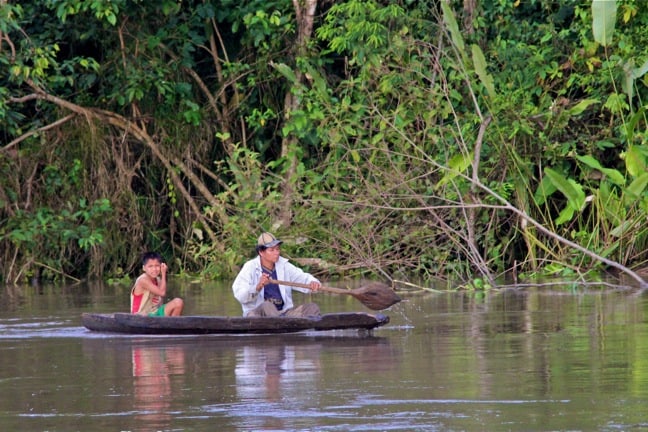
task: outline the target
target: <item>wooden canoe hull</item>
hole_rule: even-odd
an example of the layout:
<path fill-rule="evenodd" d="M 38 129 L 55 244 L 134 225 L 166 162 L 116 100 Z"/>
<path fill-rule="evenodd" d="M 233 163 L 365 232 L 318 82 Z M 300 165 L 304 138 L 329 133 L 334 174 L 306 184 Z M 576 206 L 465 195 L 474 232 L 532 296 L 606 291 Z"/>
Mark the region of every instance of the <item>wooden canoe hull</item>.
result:
<path fill-rule="evenodd" d="M 389 323 L 389 317 L 381 314 L 374 315 L 365 313 L 347 313 L 325 314 L 317 318 L 259 317 L 197 316 L 163 317 L 152 317 L 123 313 L 104 314 L 90 313 L 82 313 L 82 325 L 92 331 L 111 333 L 144 334 L 234 334 L 291 333 L 310 330 L 315 331 L 340 330 L 347 329 L 369 330 Z"/>

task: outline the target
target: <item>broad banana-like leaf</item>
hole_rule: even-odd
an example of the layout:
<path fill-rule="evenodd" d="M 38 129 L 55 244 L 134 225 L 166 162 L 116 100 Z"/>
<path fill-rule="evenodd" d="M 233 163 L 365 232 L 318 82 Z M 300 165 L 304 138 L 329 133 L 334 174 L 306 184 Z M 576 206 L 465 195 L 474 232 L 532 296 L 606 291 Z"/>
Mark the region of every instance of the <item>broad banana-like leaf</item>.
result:
<path fill-rule="evenodd" d="M 646 158 L 643 153 L 639 151 L 639 150 L 636 146 L 630 145 L 625 153 L 625 160 L 626 168 L 629 174 L 634 178 L 636 178 L 646 172 Z"/>
<path fill-rule="evenodd" d="M 645 191 L 648 184 L 648 173 L 643 173 L 636 178 L 625 190 L 626 193 L 628 193 L 633 201 L 641 197 Z"/>
<path fill-rule="evenodd" d="M 453 12 L 449 5 L 449 1 L 442 0 L 441 5 L 443 13 L 443 19 L 450 33 L 453 42 L 462 56 L 465 56 L 465 46 L 464 41 L 459 30 L 459 28 Z"/>
<path fill-rule="evenodd" d="M 617 0 L 592 0 L 593 30 L 594 40 L 604 46 L 611 45 L 615 28 L 617 5 Z"/>
<path fill-rule="evenodd" d="M 573 218 L 575 211 L 570 205 L 567 205 L 559 214 L 558 219 L 557 217 L 555 221 L 556 225 L 560 225 L 571 220 Z"/>
<path fill-rule="evenodd" d="M 596 99 L 584 99 L 569 109 L 568 112 L 571 115 L 579 115 L 587 109 L 590 105 L 595 104 L 600 102 Z"/>
<path fill-rule="evenodd" d="M 648 60 L 646 61 L 645 61 L 641 67 L 633 69 L 632 72 L 632 76 L 635 80 L 636 79 L 640 78 L 647 73 L 648 73 Z"/>
<path fill-rule="evenodd" d="M 544 168 L 545 175 L 551 180 L 554 185 L 568 200 L 567 205 L 561 212 L 558 219 L 556 220 L 556 224 L 561 224 L 572 219 L 575 211 L 579 211 L 584 206 L 586 198 L 581 185 L 570 179 L 565 178 L 563 175 L 550 168 Z"/>
<path fill-rule="evenodd" d="M 622 82 L 622 89 L 628 96 L 629 103 L 632 104 L 634 93 L 634 88 L 636 80 L 641 77 L 648 72 L 648 61 L 644 62 L 643 66 L 636 68 L 634 67 L 635 63 L 633 58 L 623 63 L 624 79 Z"/>
<path fill-rule="evenodd" d="M 557 189 L 551 180 L 548 176 L 543 176 L 534 195 L 534 199 L 535 203 L 539 206 L 545 203 L 547 198 L 557 191 Z"/>
<path fill-rule="evenodd" d="M 491 97 L 495 97 L 495 90 L 493 77 L 487 72 L 486 61 L 483 53 L 481 49 L 478 45 L 474 44 L 472 46 L 472 54 L 474 67 L 477 74 L 488 93 Z"/>
<path fill-rule="evenodd" d="M 626 134 L 626 138 L 627 142 L 632 143 L 634 140 L 634 134 L 636 126 L 639 122 L 643 122 L 645 115 L 645 107 L 641 105 L 631 117 L 630 120 L 625 123 Z"/>
<path fill-rule="evenodd" d="M 599 171 L 606 175 L 612 182 L 616 184 L 621 186 L 625 184 L 625 178 L 619 171 L 615 169 L 605 168 L 593 157 L 589 155 L 584 156 L 576 156 L 577 159 L 590 167 Z"/>
<path fill-rule="evenodd" d="M 298 82 L 296 75 L 292 69 L 287 65 L 283 63 L 277 63 L 271 62 L 269 65 L 273 67 L 280 73 L 289 81 L 294 84 Z"/>
<path fill-rule="evenodd" d="M 328 87 L 327 83 L 325 79 L 317 69 L 312 66 L 309 62 L 304 62 L 306 63 L 305 67 L 307 71 L 306 77 L 313 85 L 313 86 L 322 97 L 328 99 L 329 96 L 328 91 Z"/>

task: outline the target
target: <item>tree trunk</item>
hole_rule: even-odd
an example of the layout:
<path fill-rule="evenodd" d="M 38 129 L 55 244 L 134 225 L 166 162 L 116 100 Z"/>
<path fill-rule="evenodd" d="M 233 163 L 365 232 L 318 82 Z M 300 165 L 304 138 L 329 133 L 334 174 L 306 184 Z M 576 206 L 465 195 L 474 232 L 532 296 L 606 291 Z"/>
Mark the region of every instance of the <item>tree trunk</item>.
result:
<path fill-rule="evenodd" d="M 464 0 L 463 11 L 463 23 L 464 33 L 467 35 L 473 35 L 474 31 L 473 23 L 477 6 L 477 0 Z"/>
<path fill-rule="evenodd" d="M 279 222 L 282 226 L 286 228 L 290 226 L 292 221 L 292 209 L 295 199 L 294 200 L 297 166 L 299 162 L 296 156 L 295 148 L 299 144 L 297 138 L 293 135 L 285 136 L 282 142 L 281 156 L 287 158 L 288 162 L 288 168 L 284 174 L 283 187 L 283 199 L 280 207 Z M 307 45 L 313 31 L 314 16 L 317 6 L 317 0 L 293 0 L 297 24 L 297 36 L 294 49 L 296 59 L 307 54 Z M 299 108 L 301 103 L 296 83 L 286 94 L 284 101 L 284 120 L 288 120 L 292 112 Z M 300 70 L 296 69 L 295 74 L 298 83 L 304 79 L 303 74 Z"/>

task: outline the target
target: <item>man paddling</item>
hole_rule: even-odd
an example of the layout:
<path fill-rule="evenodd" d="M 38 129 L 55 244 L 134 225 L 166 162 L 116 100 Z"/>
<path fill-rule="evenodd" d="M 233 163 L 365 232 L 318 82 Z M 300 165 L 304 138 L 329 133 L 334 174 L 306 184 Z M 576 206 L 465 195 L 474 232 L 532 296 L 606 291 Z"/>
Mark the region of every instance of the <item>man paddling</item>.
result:
<path fill-rule="evenodd" d="M 235 280 L 232 286 L 235 298 L 241 303 L 244 316 L 249 317 L 279 316 L 296 317 L 303 317 L 320 316 L 320 311 L 318 305 L 314 303 L 306 303 L 296 307 L 293 304 L 291 287 L 269 282 L 273 280 L 278 280 L 308 284 L 310 288 L 294 288 L 297 290 L 306 293 L 313 291 L 318 291 L 321 285 L 319 280 L 312 275 L 291 264 L 288 260 L 280 255 L 282 241 L 277 239 L 273 234 L 266 232 L 259 236 L 256 248 L 257 256 L 245 263 Z"/>

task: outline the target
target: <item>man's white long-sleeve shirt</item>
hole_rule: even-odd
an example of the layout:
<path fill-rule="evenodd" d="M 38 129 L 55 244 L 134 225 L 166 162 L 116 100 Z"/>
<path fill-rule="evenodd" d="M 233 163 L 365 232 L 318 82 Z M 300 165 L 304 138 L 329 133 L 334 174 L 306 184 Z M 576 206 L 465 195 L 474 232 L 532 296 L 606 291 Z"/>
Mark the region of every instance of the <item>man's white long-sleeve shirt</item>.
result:
<path fill-rule="evenodd" d="M 256 289 L 262 274 L 262 269 L 260 255 L 245 263 L 233 283 L 233 290 L 235 298 L 241 303 L 244 316 L 264 302 L 264 287 L 258 293 Z M 308 284 L 314 281 L 319 282 L 317 278 L 290 263 L 285 257 L 280 257 L 275 265 L 275 269 L 278 280 Z M 284 285 L 278 285 L 284 301 L 284 306 L 281 312 L 283 312 L 294 307 L 292 299 L 292 288 Z M 306 288 L 293 288 L 301 292 L 308 293 L 311 291 Z"/>

